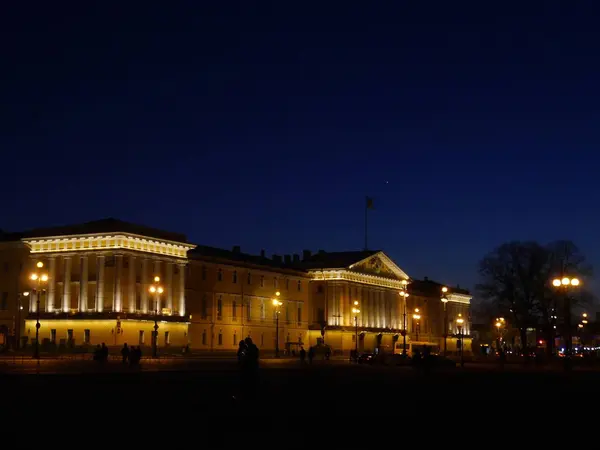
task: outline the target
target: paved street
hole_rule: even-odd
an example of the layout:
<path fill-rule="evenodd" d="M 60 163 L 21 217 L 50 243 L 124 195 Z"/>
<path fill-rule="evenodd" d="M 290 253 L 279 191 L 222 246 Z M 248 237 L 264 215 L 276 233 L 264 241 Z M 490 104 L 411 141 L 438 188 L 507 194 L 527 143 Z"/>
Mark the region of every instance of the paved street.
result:
<path fill-rule="evenodd" d="M 432 414 L 440 409 L 447 410 L 458 402 L 470 410 L 487 404 L 526 401 L 541 409 L 545 403 L 561 402 L 561 392 L 568 392 L 573 402 L 583 401 L 600 392 L 597 381 L 600 377 L 596 372 L 576 371 L 567 375 L 559 371 L 482 369 L 469 367 L 438 371 L 426 374 L 408 367 L 392 367 L 353 365 L 343 361 L 319 362 L 311 366 L 301 364 L 294 360 L 262 360 L 258 388 L 258 402 L 243 406 L 249 410 L 269 412 L 284 409 L 286 415 L 303 415 L 327 407 L 328 414 L 350 415 L 358 410 L 388 411 L 396 407 L 409 405 L 413 412 Z M 19 391 L 20 401 L 12 407 L 26 411 L 35 401 L 45 405 L 67 405 L 75 410 L 91 405 L 98 411 L 122 403 L 135 404 L 137 408 L 185 408 L 200 414 L 238 414 L 240 404 L 231 399 L 238 390 L 239 374 L 234 361 L 200 359 L 192 361 L 172 361 L 146 362 L 137 371 L 113 361 L 101 368 L 92 361 L 43 360 L 38 367 L 36 361 L 28 361 L 2 376 L 3 385 Z"/>

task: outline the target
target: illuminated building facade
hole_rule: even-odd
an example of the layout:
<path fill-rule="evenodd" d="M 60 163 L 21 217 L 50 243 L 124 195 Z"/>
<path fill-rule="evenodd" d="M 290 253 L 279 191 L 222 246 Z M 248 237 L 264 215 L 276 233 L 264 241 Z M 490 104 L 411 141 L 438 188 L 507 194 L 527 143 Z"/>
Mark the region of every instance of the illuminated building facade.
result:
<path fill-rule="evenodd" d="M 435 352 L 443 350 L 445 316 L 448 320 L 446 347 L 449 354 L 457 352 L 458 335 L 463 333 L 465 353 L 470 352 L 470 295 L 464 290 L 450 288 L 447 294 L 446 314 L 442 300 L 442 285 L 428 280 L 413 280 L 382 251 L 337 252 L 331 253 L 321 251 L 315 255 L 305 252 L 302 263 L 311 277 L 311 314 L 310 335 L 313 340 L 318 339 L 330 346 L 337 352 L 348 352 L 357 347 L 359 351 L 379 351 L 401 353 L 404 349 L 405 338 L 407 350 L 410 354 L 413 346 L 430 346 Z M 461 326 L 457 321 L 460 317 L 463 321 Z M 405 291 L 409 296 L 399 295 Z"/>
<path fill-rule="evenodd" d="M 26 346 L 35 338 L 36 322 L 40 320 L 39 340 L 42 347 L 71 347 L 104 343 L 109 346 L 134 345 L 150 346 L 155 324 L 158 325 L 158 346 L 179 346 L 187 344 L 189 316 L 186 311 L 185 288 L 187 252 L 195 246 L 186 243 L 185 236 L 138 226 L 111 219 L 73 226 L 34 230 L 30 232 L 2 235 L 0 259 L 3 263 L 2 292 L 0 323 L 4 334 Z M 41 269 L 47 276 L 47 281 L 39 286 L 30 280 L 30 274 L 39 261 L 44 265 Z M 149 292 L 155 277 L 159 277 L 164 293 L 160 295 Z"/>
<path fill-rule="evenodd" d="M 0 344 L 30 346 L 35 338 L 36 322 L 40 320 L 39 338 L 42 349 L 93 346 L 103 343 L 109 346 L 135 345 L 151 346 L 154 326 L 158 325 L 157 346 L 163 351 L 168 347 L 178 352 L 187 345 L 194 351 L 236 351 L 239 341 L 250 335 L 260 349 L 271 351 L 277 347 L 290 353 L 324 341 L 336 353 L 346 354 L 356 346 L 362 351 L 402 351 L 405 330 L 409 353 L 413 344 L 442 348 L 445 316 L 441 299 L 441 285 L 427 280 L 413 280 L 382 251 L 313 253 L 305 250 L 302 255 L 268 256 L 244 254 L 238 246 L 228 250 L 190 244 L 184 235 L 133 225 L 113 218 L 79 225 L 0 235 Z M 450 289 L 447 294 L 448 350 L 451 354 L 457 350 L 458 316 L 464 318 L 461 332 L 470 335 L 470 294 L 459 289 Z M 29 277 L 39 261 L 43 264 L 42 271 L 49 277 L 45 283 L 37 286 Z M 150 292 L 156 276 L 163 291 L 160 295 Z M 470 339 L 465 339 L 465 351 L 470 351 Z M 398 295 L 404 291 L 409 297 Z"/>

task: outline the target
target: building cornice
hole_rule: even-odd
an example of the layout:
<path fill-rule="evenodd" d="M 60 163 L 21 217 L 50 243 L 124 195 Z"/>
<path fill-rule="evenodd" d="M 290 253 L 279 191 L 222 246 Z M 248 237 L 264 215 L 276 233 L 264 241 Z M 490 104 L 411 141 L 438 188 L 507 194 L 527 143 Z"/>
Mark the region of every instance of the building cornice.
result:
<path fill-rule="evenodd" d="M 26 238 L 21 239 L 30 249 L 30 254 L 65 253 L 110 250 L 130 250 L 143 253 L 148 253 L 182 259 L 187 259 L 187 252 L 196 246 L 191 244 L 157 239 L 128 233 L 104 233 L 102 234 L 94 234 L 46 237 Z"/>
<path fill-rule="evenodd" d="M 316 269 L 314 270 L 309 270 L 312 280 L 320 280 L 335 281 L 333 280 L 347 281 L 375 286 L 384 288 L 395 289 L 401 289 L 403 286 L 401 280 L 394 280 L 389 278 L 377 276 L 377 275 L 366 274 L 344 269 Z"/>

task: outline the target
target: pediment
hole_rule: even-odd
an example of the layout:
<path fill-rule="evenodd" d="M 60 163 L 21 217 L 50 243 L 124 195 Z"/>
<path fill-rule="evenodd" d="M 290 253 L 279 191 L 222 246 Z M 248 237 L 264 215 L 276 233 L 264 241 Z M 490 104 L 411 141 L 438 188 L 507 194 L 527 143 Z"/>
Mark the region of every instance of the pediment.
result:
<path fill-rule="evenodd" d="M 378 276 L 398 280 L 408 280 L 409 276 L 401 269 L 383 252 L 379 252 L 349 266 L 349 270 L 360 273 Z"/>

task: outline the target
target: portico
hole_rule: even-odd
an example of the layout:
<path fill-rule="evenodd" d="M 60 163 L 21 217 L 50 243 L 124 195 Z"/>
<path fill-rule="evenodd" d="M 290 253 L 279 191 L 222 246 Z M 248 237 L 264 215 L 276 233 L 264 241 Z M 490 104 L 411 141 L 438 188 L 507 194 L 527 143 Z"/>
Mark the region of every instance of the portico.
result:
<path fill-rule="evenodd" d="M 187 345 L 187 323 L 190 317 L 186 313 L 185 294 L 187 251 L 196 246 L 186 243 L 128 232 L 124 230 L 107 233 L 88 233 L 64 235 L 26 237 L 21 240 L 29 249 L 32 266 L 40 260 L 48 272 L 47 289 L 40 293 L 40 340 L 56 344 L 63 338 L 70 345 L 88 344 L 93 345 L 104 342 L 108 345 L 122 345 L 124 341 L 123 331 L 126 327 L 137 332 L 129 338 L 129 345 L 143 345 L 146 325 L 156 320 L 165 323 L 165 344 Z M 29 330 L 37 315 L 37 292 L 30 296 L 29 314 L 24 328 Z M 164 290 L 162 295 L 149 294 L 149 289 L 155 277 L 159 277 Z M 107 337 L 113 338 L 106 342 Z"/>

